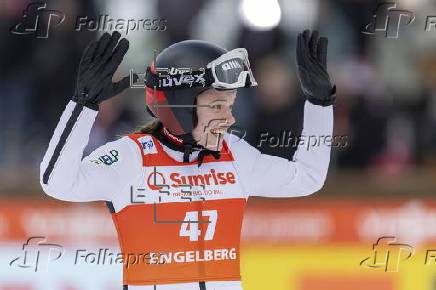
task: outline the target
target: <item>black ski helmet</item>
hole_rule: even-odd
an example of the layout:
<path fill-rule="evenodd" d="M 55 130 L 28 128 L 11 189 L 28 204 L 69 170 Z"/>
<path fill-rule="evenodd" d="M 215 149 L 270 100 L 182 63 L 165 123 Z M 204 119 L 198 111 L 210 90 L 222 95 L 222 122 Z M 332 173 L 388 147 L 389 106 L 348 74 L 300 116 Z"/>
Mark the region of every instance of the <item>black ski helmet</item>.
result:
<path fill-rule="evenodd" d="M 182 136 L 186 134 L 190 134 L 196 125 L 196 111 L 194 106 L 196 103 L 196 97 L 206 90 L 212 88 L 212 86 L 198 86 L 190 88 L 164 90 L 154 90 L 154 88 L 146 87 L 146 101 L 149 111 L 162 122 L 165 127 L 173 134 L 177 136 Z M 227 50 L 214 44 L 205 41 L 197 40 L 186 40 L 174 44 L 168 47 L 158 54 L 155 60 L 150 67 L 151 73 L 156 74 L 155 68 L 164 68 L 173 69 L 188 68 L 194 71 L 205 69 L 208 63 L 214 60 L 227 52 Z M 155 106 L 158 105 L 189 105 L 185 107 L 169 106 Z"/>

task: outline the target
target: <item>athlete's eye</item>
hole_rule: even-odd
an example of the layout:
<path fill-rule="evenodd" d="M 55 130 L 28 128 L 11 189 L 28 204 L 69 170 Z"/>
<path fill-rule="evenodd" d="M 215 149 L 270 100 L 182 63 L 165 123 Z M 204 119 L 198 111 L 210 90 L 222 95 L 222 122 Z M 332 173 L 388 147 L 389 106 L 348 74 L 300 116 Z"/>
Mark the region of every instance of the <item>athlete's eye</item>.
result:
<path fill-rule="evenodd" d="M 220 110 L 222 109 L 222 105 L 213 105 L 212 107 L 215 109 Z"/>

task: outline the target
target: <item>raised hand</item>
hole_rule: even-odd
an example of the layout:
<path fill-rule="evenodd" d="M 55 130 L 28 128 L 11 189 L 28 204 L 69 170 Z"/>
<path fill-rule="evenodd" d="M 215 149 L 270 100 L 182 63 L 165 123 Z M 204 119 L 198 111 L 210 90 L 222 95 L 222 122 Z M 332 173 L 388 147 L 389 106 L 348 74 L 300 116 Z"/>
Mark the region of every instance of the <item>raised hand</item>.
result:
<path fill-rule="evenodd" d="M 85 50 L 80 61 L 75 92 L 72 100 L 87 107 L 97 111 L 99 110 L 99 104 L 103 101 L 108 99 L 120 93 L 130 85 L 129 75 L 117 82 L 113 83 L 112 79 L 115 72 L 118 68 L 129 48 L 129 41 L 123 37 L 120 41 L 121 34 L 116 31 L 111 34 L 105 32 L 98 41 L 91 42 Z M 139 77 L 134 74 L 134 81 Z"/>
<path fill-rule="evenodd" d="M 296 53 L 298 77 L 301 85 L 302 90 L 308 101 L 316 105 L 327 106 L 332 105 L 335 101 L 336 86 L 332 86 L 329 75 L 327 71 L 327 51 L 328 39 L 324 37 L 319 38 L 319 34 L 316 30 L 311 34 L 310 30 L 306 30 L 298 35 Z"/>

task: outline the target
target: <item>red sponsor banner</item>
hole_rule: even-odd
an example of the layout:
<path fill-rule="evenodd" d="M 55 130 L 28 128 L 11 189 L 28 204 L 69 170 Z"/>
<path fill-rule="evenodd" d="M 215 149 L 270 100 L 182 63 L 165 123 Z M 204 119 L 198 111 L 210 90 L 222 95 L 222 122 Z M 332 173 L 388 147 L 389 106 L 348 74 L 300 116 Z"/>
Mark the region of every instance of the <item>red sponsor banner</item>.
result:
<path fill-rule="evenodd" d="M 248 242 L 273 243 L 349 243 L 374 243 L 379 238 L 385 236 L 393 236 L 402 241 L 418 245 L 436 242 L 436 202 L 432 200 L 411 199 L 407 200 L 360 200 L 346 199 L 341 201 L 316 199 L 316 197 L 288 199 L 281 202 L 272 201 L 248 203 L 244 222 L 243 233 L 244 240 Z"/>
<path fill-rule="evenodd" d="M 49 241 L 54 241 L 67 244 L 76 242 L 87 243 L 102 243 L 111 245 L 117 243 L 116 236 L 116 232 L 112 222 L 109 210 L 105 207 L 104 202 L 82 203 L 72 203 L 59 201 L 47 202 L 39 202 L 19 201 L 15 202 L 7 201 L 0 202 L 0 242 L 24 241 L 33 236 L 42 236 L 47 237 Z"/>
<path fill-rule="evenodd" d="M 436 242 L 436 202 L 429 200 L 393 200 L 389 201 L 329 200 L 322 200 L 315 197 L 282 199 L 262 199 L 250 200 L 246 208 L 243 226 L 242 237 L 243 243 L 291 243 L 300 244 L 349 243 L 374 243 L 380 236 L 393 236 L 402 241 L 416 245 Z M 23 241 L 32 236 L 44 236 L 56 241 L 66 243 L 79 241 L 83 243 L 87 242 L 117 245 L 116 232 L 109 211 L 103 202 L 81 203 L 74 203 L 58 201 L 44 202 L 1 201 L 0 206 L 0 242 L 17 241 Z"/>

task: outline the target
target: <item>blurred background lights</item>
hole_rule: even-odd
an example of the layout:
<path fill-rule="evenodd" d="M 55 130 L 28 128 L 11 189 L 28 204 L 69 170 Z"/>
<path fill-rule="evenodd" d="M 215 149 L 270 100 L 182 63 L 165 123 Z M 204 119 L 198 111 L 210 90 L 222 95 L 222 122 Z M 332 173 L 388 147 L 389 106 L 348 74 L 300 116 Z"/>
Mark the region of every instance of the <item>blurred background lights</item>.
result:
<path fill-rule="evenodd" d="M 240 12 L 242 20 L 244 24 L 256 30 L 270 30 L 277 26 L 281 19 L 281 14 L 282 14 L 280 6 L 277 0 L 242 0 L 240 6 Z"/>

